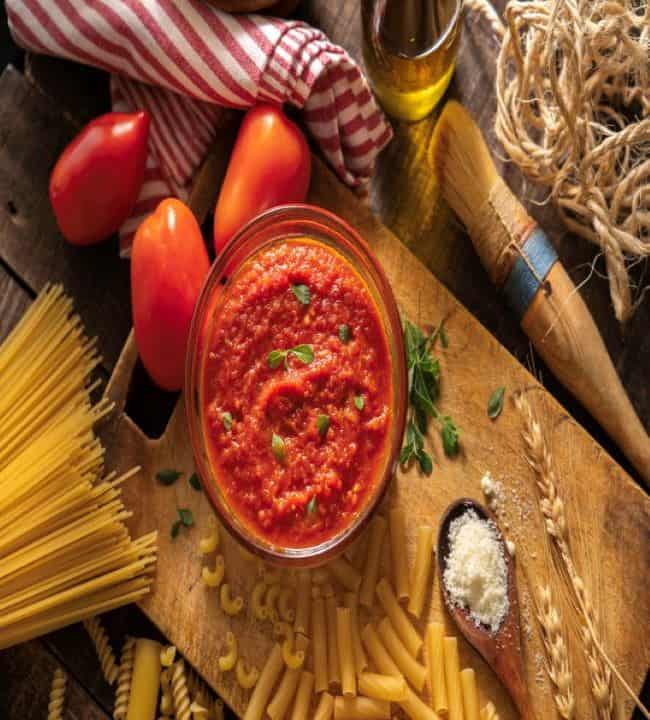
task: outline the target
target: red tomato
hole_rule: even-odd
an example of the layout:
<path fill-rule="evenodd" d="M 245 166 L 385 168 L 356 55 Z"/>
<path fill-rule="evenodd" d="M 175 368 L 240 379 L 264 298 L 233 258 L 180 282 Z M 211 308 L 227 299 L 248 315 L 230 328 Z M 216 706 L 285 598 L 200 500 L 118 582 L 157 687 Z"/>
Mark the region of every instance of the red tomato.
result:
<path fill-rule="evenodd" d="M 133 320 L 136 342 L 142 362 L 154 382 L 163 389 L 173 391 L 181 389 L 183 384 L 186 349 L 193 311 L 210 264 L 199 225 L 190 209 L 178 199 L 166 199 L 159 204 L 155 212 L 141 223 L 134 238 L 131 261 L 131 285 Z"/>
<path fill-rule="evenodd" d="M 311 170 L 311 158 L 308 144 L 298 127 L 288 119 L 279 107 L 261 103 L 247 112 L 242 122 L 215 209 L 214 224 L 214 245 L 217 256 L 231 237 L 247 222 L 261 212 L 279 204 L 304 201 L 308 192 Z"/>
<path fill-rule="evenodd" d="M 77 245 L 95 244 L 111 236 L 129 216 L 135 204 L 143 181 L 146 158 L 150 118 L 146 111 L 131 114 L 108 113 L 93 120 L 81 130 L 61 154 L 50 176 L 49 195 L 56 219 L 63 236 L 71 243 Z"/>

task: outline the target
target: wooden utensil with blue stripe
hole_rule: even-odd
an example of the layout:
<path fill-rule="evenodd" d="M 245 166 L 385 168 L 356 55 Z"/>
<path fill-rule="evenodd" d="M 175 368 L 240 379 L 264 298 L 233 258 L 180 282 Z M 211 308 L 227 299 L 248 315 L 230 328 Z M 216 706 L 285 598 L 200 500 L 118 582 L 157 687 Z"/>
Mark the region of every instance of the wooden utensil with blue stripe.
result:
<path fill-rule="evenodd" d="M 650 438 L 631 405 L 593 319 L 578 291 L 566 272 L 546 234 L 528 214 L 498 174 L 481 132 L 467 111 L 457 102 L 449 101 L 443 110 L 437 124 L 432 141 L 432 161 L 444 198 L 464 223 L 484 266 L 494 284 L 501 289 L 519 318 L 522 327 L 549 368 L 595 418 L 621 449 L 646 483 L 650 483 Z"/>

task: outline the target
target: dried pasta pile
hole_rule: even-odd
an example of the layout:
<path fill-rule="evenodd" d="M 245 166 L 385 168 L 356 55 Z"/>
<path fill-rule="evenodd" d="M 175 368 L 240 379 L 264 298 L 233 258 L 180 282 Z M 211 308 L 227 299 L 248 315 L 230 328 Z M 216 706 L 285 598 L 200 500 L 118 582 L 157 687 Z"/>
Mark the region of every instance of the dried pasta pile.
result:
<path fill-rule="evenodd" d="M 634 310 L 628 267 L 650 255 L 650 5 L 644 0 L 530 0 L 509 2 L 506 11 L 507 29 L 498 58 L 496 88 L 497 96 L 496 134 L 510 156 L 527 176 L 551 188 L 551 196 L 569 229 L 600 247 L 605 258 L 615 316 L 624 323 Z"/>
<path fill-rule="evenodd" d="M 133 541 L 123 521 L 129 516 L 121 499 L 120 484 L 133 473 L 103 475 L 104 449 L 92 430 L 95 423 L 112 408 L 106 400 L 92 406 L 89 376 L 99 361 L 93 342 L 86 338 L 79 317 L 72 314 L 72 304 L 59 286 L 46 287 L 0 348 L 0 548 L 0 648 L 4 648 L 98 613 L 140 599 L 149 589 L 156 556 L 156 536 L 155 532 Z"/>
<path fill-rule="evenodd" d="M 244 720 L 280 719 L 355 720 L 362 718 L 390 718 L 395 706 L 413 720 L 435 720 L 446 713 L 452 720 L 499 718 L 491 701 L 480 710 L 475 671 L 470 668 L 460 669 L 457 637 L 445 637 L 442 623 L 430 623 L 423 638 L 414 625 L 422 616 L 433 563 L 433 528 L 426 526 L 417 529 L 416 560 L 410 573 L 406 555 L 404 512 L 394 507 L 387 518 L 376 515 L 362 539 L 342 556 L 317 569 L 287 572 L 260 565 L 260 577 L 249 597 L 250 612 L 258 621 L 269 621 L 276 642 L 261 671 L 247 663 L 239 654 L 237 639 L 232 632 L 226 634 L 223 652 L 217 661 L 221 672 L 233 671 L 241 689 L 252 689 Z M 207 587 L 224 587 L 224 557 L 219 554 L 204 566 L 203 579 Z M 214 528 L 200 541 L 200 551 L 207 556 L 219 551 L 219 529 Z M 228 590 L 226 604 L 221 597 L 222 610 L 232 615 Z M 389 565 L 388 577 L 382 577 L 382 567 Z"/>

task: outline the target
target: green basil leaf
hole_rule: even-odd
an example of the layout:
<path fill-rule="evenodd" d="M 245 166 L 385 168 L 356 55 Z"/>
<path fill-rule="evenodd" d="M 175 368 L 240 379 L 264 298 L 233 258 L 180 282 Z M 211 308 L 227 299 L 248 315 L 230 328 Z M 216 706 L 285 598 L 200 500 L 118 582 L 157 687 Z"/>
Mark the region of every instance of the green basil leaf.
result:
<path fill-rule="evenodd" d="M 194 521 L 193 519 L 193 515 L 191 510 L 186 508 L 178 508 L 178 514 L 180 522 L 186 527 L 192 526 Z"/>
<path fill-rule="evenodd" d="M 170 532 L 171 538 L 174 539 L 178 536 L 182 524 L 180 520 L 177 520 L 172 524 Z"/>
<path fill-rule="evenodd" d="M 196 491 L 202 491 L 202 486 L 200 480 L 196 472 L 194 472 L 189 478 L 188 482 L 191 487 Z"/>
<path fill-rule="evenodd" d="M 285 457 L 285 445 L 284 440 L 280 436 L 273 432 L 272 437 L 271 449 L 274 455 L 279 462 L 283 461 Z"/>
<path fill-rule="evenodd" d="M 492 394 L 489 399 L 487 407 L 487 414 L 490 419 L 496 419 L 501 413 L 503 408 L 505 392 L 505 386 L 499 386 Z"/>
<path fill-rule="evenodd" d="M 311 300 L 311 294 L 309 289 L 307 285 L 301 284 L 295 284 L 290 286 L 293 293 L 300 303 L 304 305 L 309 305 Z"/>
<path fill-rule="evenodd" d="M 365 404 L 365 400 L 363 396 L 362 395 L 359 395 L 355 396 L 354 401 L 355 406 L 358 411 L 362 411 L 364 408 Z"/>
<path fill-rule="evenodd" d="M 228 432 L 231 430 L 232 426 L 233 420 L 232 416 L 230 412 L 224 412 L 222 415 L 222 421 L 224 429 Z"/>
<path fill-rule="evenodd" d="M 430 475 L 433 468 L 433 464 L 431 459 L 429 455 L 422 449 L 417 456 L 418 461 L 421 471 L 426 475 Z"/>
<path fill-rule="evenodd" d="M 314 514 L 317 510 L 318 505 L 317 504 L 317 500 L 316 496 L 313 496 L 310 500 L 307 506 L 307 511 L 310 515 Z"/>
<path fill-rule="evenodd" d="M 295 357 L 304 364 L 310 364 L 314 358 L 314 354 L 312 346 L 307 344 L 303 344 L 295 347 L 287 352 Z"/>
<path fill-rule="evenodd" d="M 322 414 L 317 415 L 316 423 L 318 431 L 321 438 L 325 436 L 330 426 L 330 419 L 328 415 Z"/>
<path fill-rule="evenodd" d="M 351 332 L 349 326 L 346 324 L 340 324 L 338 330 L 338 335 L 342 343 L 347 344 L 351 337 Z"/>
<path fill-rule="evenodd" d="M 156 472 L 156 478 L 162 485 L 167 486 L 171 485 L 176 482 L 182 473 L 174 469 L 164 469 Z"/>
<path fill-rule="evenodd" d="M 268 354 L 267 359 L 268 366 L 272 369 L 276 369 L 282 362 L 286 357 L 288 351 L 282 350 L 273 350 Z"/>
<path fill-rule="evenodd" d="M 444 451 L 447 456 L 451 457 L 455 456 L 458 452 L 459 431 L 450 417 L 446 416 L 444 419 L 441 433 Z"/>
<path fill-rule="evenodd" d="M 414 455 L 414 450 L 413 445 L 409 443 L 404 445 L 401 450 L 399 458 L 399 465 L 406 465 Z"/>

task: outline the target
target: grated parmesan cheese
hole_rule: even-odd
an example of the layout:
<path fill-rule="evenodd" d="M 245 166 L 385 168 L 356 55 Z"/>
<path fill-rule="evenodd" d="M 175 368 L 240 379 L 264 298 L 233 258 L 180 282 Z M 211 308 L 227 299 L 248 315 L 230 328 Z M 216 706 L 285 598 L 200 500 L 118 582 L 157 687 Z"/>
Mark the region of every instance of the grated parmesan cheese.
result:
<path fill-rule="evenodd" d="M 493 522 L 480 519 L 474 510 L 469 510 L 451 522 L 449 529 L 449 549 L 443 579 L 450 599 L 456 605 L 467 609 L 470 616 L 477 626 L 482 624 L 488 626 L 492 632 L 497 632 L 509 609 L 507 578 L 507 567 L 500 537 Z"/>

